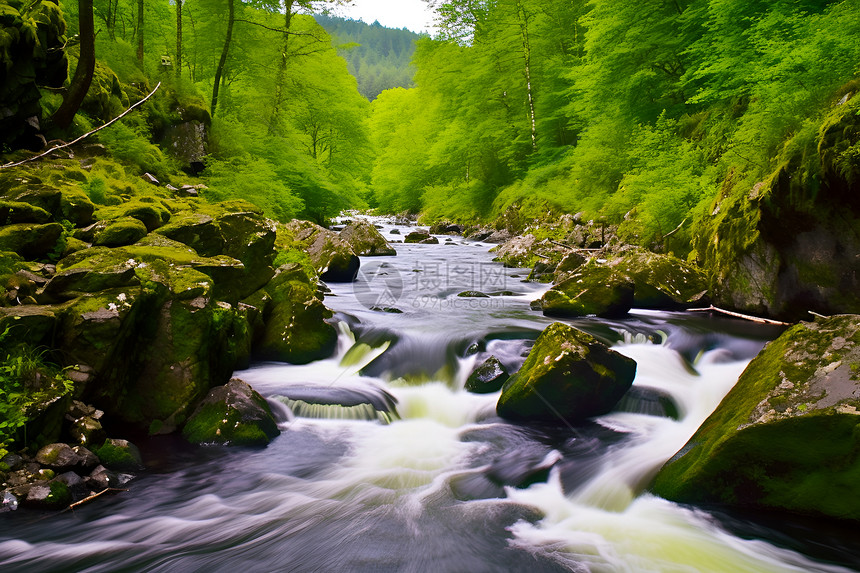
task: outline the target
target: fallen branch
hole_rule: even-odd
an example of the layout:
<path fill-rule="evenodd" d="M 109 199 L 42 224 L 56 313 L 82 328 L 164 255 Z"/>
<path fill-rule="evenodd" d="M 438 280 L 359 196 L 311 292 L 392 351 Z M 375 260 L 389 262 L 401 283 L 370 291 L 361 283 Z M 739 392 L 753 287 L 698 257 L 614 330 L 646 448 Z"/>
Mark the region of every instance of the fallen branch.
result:
<path fill-rule="evenodd" d="M 689 312 L 715 312 L 753 322 L 783 326 L 791 326 L 791 323 L 784 322 L 768 319 L 752 316 L 721 309 L 712 305 L 707 308 L 702 308 L 688 309 Z"/>
<path fill-rule="evenodd" d="M 85 504 L 101 496 L 106 493 L 112 493 L 125 492 L 129 491 L 128 489 L 106 488 L 106 489 L 82 499 L 77 502 L 73 503 L 66 508 L 63 512 L 76 509 L 75 508 Z"/>
<path fill-rule="evenodd" d="M 0 165 L 0 169 L 19 166 L 24 164 L 41 158 L 61 149 L 69 147 L 111 125 L 145 102 L 156 93 L 162 83 L 160 81 L 155 87 L 152 92 L 142 99 L 131 106 L 118 116 L 99 127 L 79 137 L 71 142 L 56 146 L 40 154 L 18 162 Z"/>
<path fill-rule="evenodd" d="M 681 230 L 681 229 L 688 219 L 686 217 L 674 230 L 668 233 L 663 237 L 664 239 L 672 236 Z"/>

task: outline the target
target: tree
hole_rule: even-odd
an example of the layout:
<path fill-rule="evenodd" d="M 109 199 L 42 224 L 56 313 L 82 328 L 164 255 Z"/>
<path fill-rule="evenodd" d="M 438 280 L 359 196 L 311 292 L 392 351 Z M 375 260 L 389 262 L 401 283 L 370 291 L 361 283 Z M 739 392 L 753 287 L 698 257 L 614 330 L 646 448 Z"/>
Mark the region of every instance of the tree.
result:
<path fill-rule="evenodd" d="M 228 16 L 226 36 L 220 58 L 217 66 L 213 83 L 213 91 L 210 109 L 210 114 L 214 117 L 217 109 L 218 97 L 222 76 L 229 52 L 232 39 L 233 29 L 235 17 L 234 0 L 228 0 Z"/>
<path fill-rule="evenodd" d="M 76 70 L 62 103 L 51 118 L 55 124 L 62 128 L 66 128 L 71 124 L 74 117 L 81 105 L 89 89 L 93 76 L 96 62 L 95 51 L 95 31 L 93 9 L 93 0 L 78 0 L 80 48 L 80 54 Z"/>

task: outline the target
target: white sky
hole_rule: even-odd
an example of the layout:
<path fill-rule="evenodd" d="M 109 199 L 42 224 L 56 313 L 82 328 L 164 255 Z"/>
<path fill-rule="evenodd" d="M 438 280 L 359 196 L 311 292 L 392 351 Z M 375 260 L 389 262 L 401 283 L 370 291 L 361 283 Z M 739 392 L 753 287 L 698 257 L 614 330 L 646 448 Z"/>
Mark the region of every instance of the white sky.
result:
<path fill-rule="evenodd" d="M 433 12 L 423 0 L 353 0 L 352 5 L 340 8 L 336 11 L 335 15 L 356 20 L 362 20 L 369 25 L 378 20 L 384 27 L 395 28 L 401 28 L 405 27 L 414 32 L 433 32 L 432 26 Z"/>

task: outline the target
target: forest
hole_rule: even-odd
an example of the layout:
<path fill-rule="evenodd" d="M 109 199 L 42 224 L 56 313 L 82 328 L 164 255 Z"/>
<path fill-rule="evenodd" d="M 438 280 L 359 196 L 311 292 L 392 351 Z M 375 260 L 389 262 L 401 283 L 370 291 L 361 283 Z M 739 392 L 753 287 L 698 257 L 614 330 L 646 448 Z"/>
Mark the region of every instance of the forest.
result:
<path fill-rule="evenodd" d="M 605 0 L 541 1 L 531 0 L 435 1 L 439 34 L 431 38 L 326 16 L 334 1 L 247 2 L 231 0 L 188 0 L 182 3 L 94 0 L 98 85 L 115 73 L 119 82 L 101 108 L 75 117 L 77 133 L 111 118 L 161 80 L 174 100 L 212 116 L 204 177 L 214 199 L 241 197 L 260 205 L 272 217 L 284 221 L 297 217 L 323 222 L 347 207 L 422 214 L 428 221 L 491 222 L 514 206 L 528 219 L 567 211 L 619 225 L 623 240 L 654 247 L 674 233 L 674 249 L 686 254 L 695 229 L 728 176 L 748 187 L 768 177 L 790 154 L 815 149 L 818 126 L 831 105 L 856 87 L 860 47 L 858 1 L 655 0 L 629 7 Z M 98 136 L 117 158 L 165 175 L 176 168 L 167 150 L 156 147 L 164 120 L 157 98 L 147 113 L 131 116 Z M 77 32 L 78 2 L 60 2 L 71 39 Z M 62 102 L 57 92 L 42 88 L 43 117 L 49 117 Z M 840 156 L 847 173 L 860 157 L 854 145 Z M 66 50 L 73 70 L 76 63 L 76 47 Z"/>

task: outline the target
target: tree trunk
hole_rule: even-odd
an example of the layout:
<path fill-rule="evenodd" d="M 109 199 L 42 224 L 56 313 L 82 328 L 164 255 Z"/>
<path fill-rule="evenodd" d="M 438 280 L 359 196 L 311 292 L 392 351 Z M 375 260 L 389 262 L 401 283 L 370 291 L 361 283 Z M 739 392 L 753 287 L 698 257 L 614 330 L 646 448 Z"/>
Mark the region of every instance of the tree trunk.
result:
<path fill-rule="evenodd" d="M 214 118 L 216 111 L 221 80 L 228 56 L 232 37 L 232 33 L 234 22 L 234 0 L 228 0 L 228 20 L 225 41 L 216 71 L 214 82 L 212 99 L 210 111 L 210 115 Z"/>
<path fill-rule="evenodd" d="M 527 98 L 529 110 L 529 117 L 531 126 L 531 140 L 533 150 L 537 150 L 537 139 L 536 118 L 534 98 L 531 77 L 531 62 L 529 30 L 528 31 L 529 16 L 526 12 L 521 2 L 517 2 L 517 14 L 520 28 L 523 47 L 524 69 L 527 92 Z"/>
<path fill-rule="evenodd" d="M 137 0 L 137 58 L 140 68 L 143 69 L 144 51 L 144 0 Z"/>
<path fill-rule="evenodd" d="M 176 33 L 176 63 L 175 72 L 177 77 L 181 77 L 182 51 L 182 4 L 181 0 L 175 0 L 176 4 L 176 20 L 177 24 Z"/>
<path fill-rule="evenodd" d="M 278 121 L 283 98 L 283 87 L 288 60 L 288 55 L 291 21 L 293 15 L 292 8 L 294 0 L 286 0 L 285 5 L 285 24 L 282 53 L 276 77 L 275 96 L 268 131 L 270 135 L 275 131 Z"/>
<path fill-rule="evenodd" d="M 74 76 L 60 106 L 53 115 L 52 119 L 57 126 L 64 129 L 71 124 L 75 115 L 79 109 L 89 89 L 93 77 L 96 60 L 95 55 L 95 37 L 93 7 L 93 0 L 78 0 L 79 14 L 80 44 L 80 56 Z"/>

